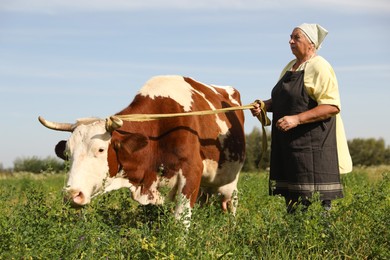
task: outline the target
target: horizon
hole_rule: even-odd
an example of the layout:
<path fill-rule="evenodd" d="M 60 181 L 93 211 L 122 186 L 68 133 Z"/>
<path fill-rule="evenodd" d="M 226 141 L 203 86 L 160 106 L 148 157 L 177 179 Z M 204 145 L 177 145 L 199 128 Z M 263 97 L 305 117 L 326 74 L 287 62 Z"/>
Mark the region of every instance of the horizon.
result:
<path fill-rule="evenodd" d="M 78 118 L 94 116 L 102 118 L 114 114 L 129 104 L 137 92 L 150 77 L 161 75 L 179 75 L 188 76 L 206 84 L 229 85 L 240 91 L 243 106 L 257 99 L 268 99 L 283 67 L 294 58 L 288 46 L 289 35 L 294 27 L 304 22 L 320 24 L 330 31 L 318 53 L 332 65 L 337 76 L 341 98 L 341 113 L 348 140 L 359 138 L 382 138 L 388 146 L 390 142 L 390 124 L 388 118 L 390 89 L 390 51 L 387 45 L 390 39 L 390 2 L 385 0 L 365 1 L 361 0 L 327 1 L 269 1 L 265 0 L 193 1 L 162 0 L 158 1 L 84 1 L 14 0 L 0 3 L 0 91 L 2 98 L 0 105 L 1 116 L 0 161 L 4 168 L 12 167 L 16 158 L 55 156 L 54 147 L 58 141 L 69 138 L 69 134 L 47 130 L 38 121 L 38 115 L 56 122 L 74 122 Z M 249 133 L 261 124 L 246 110 L 245 133 Z"/>

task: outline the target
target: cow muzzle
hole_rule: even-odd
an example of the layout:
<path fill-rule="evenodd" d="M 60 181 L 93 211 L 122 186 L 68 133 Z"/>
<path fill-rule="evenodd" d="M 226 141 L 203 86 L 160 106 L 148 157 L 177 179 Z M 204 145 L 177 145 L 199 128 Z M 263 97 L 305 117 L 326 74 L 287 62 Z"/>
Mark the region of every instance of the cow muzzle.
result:
<path fill-rule="evenodd" d="M 90 199 L 80 190 L 78 189 L 66 188 L 64 191 L 64 200 L 65 202 L 69 202 L 72 207 L 81 207 L 89 203 Z"/>

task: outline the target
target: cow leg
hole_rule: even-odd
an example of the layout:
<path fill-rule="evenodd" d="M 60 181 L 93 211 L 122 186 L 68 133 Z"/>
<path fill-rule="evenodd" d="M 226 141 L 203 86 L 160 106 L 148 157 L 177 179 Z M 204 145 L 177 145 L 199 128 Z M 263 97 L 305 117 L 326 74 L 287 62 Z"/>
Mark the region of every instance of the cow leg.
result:
<path fill-rule="evenodd" d="M 183 174 L 182 170 L 180 170 L 178 174 L 177 187 L 177 198 L 175 210 L 175 217 L 177 220 L 181 220 L 186 228 L 189 228 L 190 224 L 191 214 L 191 203 L 189 198 L 183 194 L 183 190 L 186 184 L 186 180 Z"/>
<path fill-rule="evenodd" d="M 205 189 L 203 189 L 201 188 L 198 195 L 197 201 L 202 208 L 205 204 L 207 204 L 209 200 L 209 199 L 211 196 L 211 194 Z"/>
<path fill-rule="evenodd" d="M 191 170 L 191 174 L 184 175 L 182 170 L 179 171 L 178 175 L 177 192 L 178 200 L 176 204 L 175 213 L 175 218 L 181 220 L 187 229 L 190 226 L 191 210 L 196 202 L 200 186 L 200 174 L 196 174 L 196 172 L 201 172 L 201 169 L 196 171 L 196 167 L 189 167 Z M 186 170 L 185 173 L 190 173 L 190 171 Z"/>

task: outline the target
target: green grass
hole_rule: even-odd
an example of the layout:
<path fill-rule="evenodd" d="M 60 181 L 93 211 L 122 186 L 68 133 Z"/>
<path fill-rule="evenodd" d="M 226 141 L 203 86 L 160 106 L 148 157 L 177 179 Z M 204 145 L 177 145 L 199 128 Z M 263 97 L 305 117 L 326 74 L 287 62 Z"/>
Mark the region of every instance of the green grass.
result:
<path fill-rule="evenodd" d="M 191 226 L 187 232 L 173 217 L 172 212 L 173 203 L 169 203 L 161 207 L 147 206 L 140 206 L 131 199 L 127 190 L 114 191 L 94 199 L 90 206 L 80 209 L 74 209 L 63 203 L 61 191 L 65 177 L 61 175 L 32 175 L 28 174 L 0 175 L 0 259 L 390 259 L 389 247 L 390 185 L 389 167 L 356 169 L 353 173 L 342 176 L 345 198 L 335 201 L 333 209 L 327 213 L 323 212 L 319 202 L 315 201 L 308 211 L 286 214 L 283 198 L 267 196 L 267 173 L 242 173 L 239 184 L 239 205 L 236 217 L 222 213 L 217 199 L 212 199 L 209 206 L 201 208 L 194 207 Z"/>

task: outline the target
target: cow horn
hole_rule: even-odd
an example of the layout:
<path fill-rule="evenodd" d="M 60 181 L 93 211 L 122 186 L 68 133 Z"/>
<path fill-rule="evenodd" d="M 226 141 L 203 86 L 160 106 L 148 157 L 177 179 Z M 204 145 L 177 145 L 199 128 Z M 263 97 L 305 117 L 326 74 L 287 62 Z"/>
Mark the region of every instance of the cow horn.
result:
<path fill-rule="evenodd" d="M 44 117 L 39 116 L 38 119 L 42 125 L 50 129 L 58 131 L 63 131 L 72 132 L 74 129 L 75 124 L 65 123 L 60 123 L 48 121 L 43 118 Z"/>
<path fill-rule="evenodd" d="M 106 119 L 106 130 L 111 133 L 122 126 L 123 125 L 123 121 L 119 118 L 115 116 L 110 116 L 110 117 Z"/>

